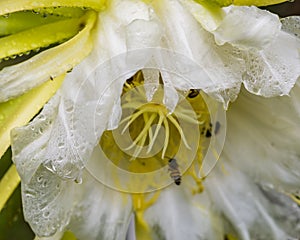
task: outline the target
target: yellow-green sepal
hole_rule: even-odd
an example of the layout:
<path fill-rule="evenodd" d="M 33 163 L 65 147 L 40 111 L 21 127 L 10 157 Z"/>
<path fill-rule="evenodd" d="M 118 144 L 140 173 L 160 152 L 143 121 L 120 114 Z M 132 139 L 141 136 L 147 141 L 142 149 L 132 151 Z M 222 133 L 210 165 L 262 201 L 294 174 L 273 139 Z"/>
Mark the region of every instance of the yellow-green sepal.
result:
<path fill-rule="evenodd" d="M 12 14 L 0 16 L 0 37 L 5 36 L 30 29 L 42 25 L 47 24 L 68 18 L 78 18 L 83 15 L 85 11 L 80 8 L 61 8 L 55 9 L 51 8 L 49 9 L 44 9 L 39 12 L 28 11 L 12 13 Z"/>
<path fill-rule="evenodd" d="M 252 5 L 257 6 L 266 6 L 282 3 L 287 1 L 285 0 L 233 0 L 233 4 L 236 5 L 240 5 L 245 6 L 243 5 L 250 6 Z"/>
<path fill-rule="evenodd" d="M 62 240 L 76 240 L 77 239 L 73 233 L 69 231 L 66 231 L 61 239 Z"/>
<path fill-rule="evenodd" d="M 42 0 L 38 1 L 34 0 L 19 0 L 15 1 L 9 0 L 1 0 L 0 3 L 0 15 L 10 14 L 11 13 L 20 11 L 40 9 L 44 8 L 59 7 L 77 7 L 95 9 L 93 10 L 99 11 L 105 9 L 108 1 L 106 0 L 54 0 L 56 1 Z"/>
<path fill-rule="evenodd" d="M 62 42 L 76 35 L 80 30 L 81 19 L 76 18 L 74 19 L 70 19 L 59 21 L 29 29 L 6 37 L 0 38 L 0 59 L 6 58 L 17 55 L 24 54 L 28 52 L 42 48 L 47 47 L 52 44 Z"/>
<path fill-rule="evenodd" d="M 217 6 L 221 7 L 225 7 L 230 5 L 247 6 L 253 6 L 251 5 L 258 6 L 265 6 L 286 2 L 286 0 L 194 0 L 197 2 L 201 4 L 208 4 Z"/>

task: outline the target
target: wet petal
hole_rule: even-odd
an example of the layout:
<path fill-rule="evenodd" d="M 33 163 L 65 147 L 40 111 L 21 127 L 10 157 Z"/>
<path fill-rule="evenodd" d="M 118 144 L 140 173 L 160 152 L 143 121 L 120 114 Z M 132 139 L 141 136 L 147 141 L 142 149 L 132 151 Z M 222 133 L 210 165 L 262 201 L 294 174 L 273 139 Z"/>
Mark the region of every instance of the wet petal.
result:
<path fill-rule="evenodd" d="M 41 166 L 38 169 L 35 174 L 28 183 L 22 182 L 22 195 L 24 214 L 25 220 L 28 221 L 31 227 L 38 236 L 43 237 L 47 237 L 53 235 L 58 231 L 62 231 L 69 222 L 72 206 L 72 202 L 74 198 L 73 193 L 73 182 L 68 182 L 61 179 L 56 175 L 50 172 L 45 168 Z"/>
<path fill-rule="evenodd" d="M 85 172 L 83 178 L 83 183 L 76 186 L 76 192 L 74 209 L 74 213 L 71 220 L 69 228 L 75 234 L 78 239 L 87 239 L 91 240 L 104 239 L 106 240 L 125 239 L 130 220 L 131 212 L 131 201 L 128 195 L 108 188 L 101 183 L 96 181 L 94 177 Z"/>
<path fill-rule="evenodd" d="M 232 107 L 228 113 L 227 138 L 223 152 L 230 161 L 252 177 L 255 181 L 265 183 L 270 185 L 277 189 L 284 190 L 295 190 L 299 187 L 300 181 L 300 177 L 299 173 L 300 165 L 299 135 L 300 131 L 299 122 L 299 110 L 295 108 L 295 103 L 299 103 L 299 96 L 295 94 L 300 91 L 297 84 L 291 94 L 292 97 L 279 97 L 270 99 L 266 99 L 252 95 L 243 91 L 240 95 L 236 103 Z M 238 148 L 232 148 L 232 146 L 238 146 Z"/>
<path fill-rule="evenodd" d="M 241 48 L 254 48 L 261 49 L 265 47 L 276 37 L 280 30 L 281 25 L 278 16 L 267 11 L 261 10 L 255 7 L 230 7 L 225 10 L 228 11 L 220 24 L 215 31 L 213 31 L 217 44 L 222 45 L 226 43 L 230 43 L 234 46 Z"/>
<path fill-rule="evenodd" d="M 285 228 L 288 224 L 282 225 L 282 221 L 274 213 L 274 202 L 273 202 L 266 198 L 254 181 L 244 173 L 236 169 L 225 162 L 220 163 L 220 168 L 212 174 L 205 184 L 215 205 L 219 210 L 232 225 L 239 238 L 243 240 L 258 239 L 272 239 L 276 240 L 287 239 L 298 235 L 297 230 L 293 229 L 293 231 L 290 227 Z M 281 209 L 281 213 L 288 219 L 288 212 L 284 213 L 283 209 Z M 294 221 L 289 224 L 296 224 L 296 222 Z M 284 207 L 279 204 L 279 208 Z"/>
<path fill-rule="evenodd" d="M 207 75 L 209 79 L 205 78 L 205 76 L 191 79 L 189 79 L 195 86 L 199 86 L 204 82 L 212 82 L 214 87 L 205 91 L 212 94 L 225 103 L 236 98 L 236 93 L 235 89 L 239 89 L 241 81 L 241 76 L 244 70 L 243 62 L 239 55 L 239 50 L 227 44 L 221 47 L 216 45 L 212 34 L 203 29 L 201 25 L 197 22 L 191 13 L 181 4 L 177 1 L 164 0 L 153 3 L 155 11 L 164 25 L 165 27 L 164 41 L 168 48 L 172 51 L 178 52 L 184 55 L 188 59 L 195 62 Z"/>
<path fill-rule="evenodd" d="M 287 32 L 293 34 L 297 37 L 300 38 L 300 17 L 298 16 L 291 16 L 289 17 L 288 17 L 281 19 L 282 25 L 282 29 Z"/>
<path fill-rule="evenodd" d="M 300 40 L 293 36 L 283 31 L 279 33 L 278 37 L 273 40 L 269 46 L 261 51 L 254 50 L 242 53 L 245 61 L 246 71 L 243 77 L 243 82 L 247 90 L 255 94 L 270 97 L 288 95 L 300 75 L 300 53 L 296 50 L 300 48 Z"/>
<path fill-rule="evenodd" d="M 178 240 L 185 239 L 189 239 L 193 240 L 200 239 L 214 239 L 219 240 L 223 239 L 223 230 L 221 226 L 218 227 L 217 221 L 209 205 L 209 201 L 204 201 L 196 203 L 192 201 L 192 193 L 187 194 L 182 188 L 175 186 L 164 189 L 156 203 L 145 212 L 145 219 L 153 230 L 154 239 Z M 203 196 L 202 200 L 206 198 Z"/>

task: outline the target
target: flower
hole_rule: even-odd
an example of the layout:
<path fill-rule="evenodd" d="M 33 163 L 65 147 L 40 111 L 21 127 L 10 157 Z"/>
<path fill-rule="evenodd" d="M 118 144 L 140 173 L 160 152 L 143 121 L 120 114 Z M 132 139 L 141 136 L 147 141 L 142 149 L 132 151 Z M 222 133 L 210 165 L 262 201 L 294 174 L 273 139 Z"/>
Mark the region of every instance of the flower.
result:
<path fill-rule="evenodd" d="M 148 2 L 114 0 L 101 10 L 102 2 L 89 1 L 86 6 L 101 11 L 65 9 L 60 10 L 38 9 L 40 13 L 63 12 L 63 16 L 78 16 L 41 28 L 39 32 L 64 24 L 73 28 L 60 36 L 41 45 L 39 39 L 28 48 L 45 47 L 50 43 L 64 41 L 78 32 L 76 36 L 56 47 L 47 50 L 22 63 L 5 68 L 0 73 L 2 102 L 19 95 L 49 79 L 54 81 L 57 76 L 73 69 L 66 77 L 62 87 L 32 122 L 12 132 L 12 143 L 13 157 L 22 181 L 22 192 L 25 217 L 37 235 L 43 237 L 59 236 L 67 229 L 71 229 L 79 239 L 125 239 L 131 214 L 135 213 L 137 235 L 146 237 L 153 234 L 160 238 L 194 238 L 223 239 L 225 234 L 245 239 L 269 237 L 280 239 L 296 236 L 297 232 L 284 228 L 280 229 L 276 218 L 285 217 L 281 204 L 274 206 L 267 202 L 267 196 L 288 202 L 293 201 L 275 191 L 281 189 L 290 192 L 298 185 L 297 173 L 286 178 L 266 176 L 264 168 L 258 167 L 263 171 L 245 174 L 247 163 L 251 164 L 255 155 L 251 145 L 257 142 L 255 135 L 244 140 L 242 133 L 251 127 L 252 123 L 243 111 L 254 111 L 257 105 L 262 108 L 262 112 L 268 112 L 271 108 L 264 101 L 243 91 L 237 103 L 236 110 L 229 110 L 229 127 L 237 121 L 240 131 L 230 130 L 220 165 L 206 178 L 211 169 L 203 174 L 204 154 L 206 141 L 211 142 L 218 135 L 217 124 L 223 132 L 226 123 L 214 120 L 216 99 L 226 106 L 237 97 L 242 83 L 249 92 L 268 97 L 288 94 L 300 75 L 299 54 L 299 39 L 287 32 L 294 29 L 288 25 L 292 20 L 284 24 L 287 30 L 282 30 L 278 17 L 255 7 L 230 7 L 224 8 L 208 3 L 199 4 L 188 0 L 174 1 L 168 0 Z M 143 193 L 164 187 L 173 181 L 168 174 L 158 170 L 168 168 L 168 160 L 174 159 L 175 154 L 184 174 L 181 188 L 172 187 L 149 194 Z M 257 186 L 249 176 L 262 183 L 277 183 L 276 190 L 263 189 Z M 240 152 L 235 146 L 243 146 L 250 160 L 234 161 Z M 237 215 L 234 209 L 244 209 L 250 206 L 254 213 Z M 28 51 L 25 40 L 11 55 L 20 54 L 17 50 Z M 291 160 L 297 170 L 296 149 L 291 148 Z M 134 143 L 117 150 L 118 145 L 132 139 Z M 141 161 L 141 154 L 154 153 L 146 162 Z M 259 229 L 258 216 L 270 229 Z M 129 176 L 120 174 L 117 165 L 130 172 Z M 19 10 L 26 10 L 34 3 L 19 5 Z M 57 2 L 58 6 L 72 6 L 76 3 Z M 11 57 L 8 46 L 2 55 Z M 247 194 L 240 196 L 242 189 L 247 187 Z M 280 168 L 279 173 L 287 175 L 285 169 Z M 253 100 L 261 103 L 251 107 Z M 49 7 L 46 2 L 37 7 Z M 122 130 L 118 136 L 113 134 L 118 130 Z M 279 138 L 275 145 L 282 146 Z M 109 188 L 117 188 L 123 191 L 118 192 Z M 226 196 L 224 189 L 232 194 Z M 279 165 L 274 164 L 274 173 Z M 274 156 L 280 155 L 272 149 Z M 89 56 L 92 42 L 94 47 Z M 169 215 L 175 216 L 170 222 Z M 7 10 L 14 7 L 7 5 Z"/>

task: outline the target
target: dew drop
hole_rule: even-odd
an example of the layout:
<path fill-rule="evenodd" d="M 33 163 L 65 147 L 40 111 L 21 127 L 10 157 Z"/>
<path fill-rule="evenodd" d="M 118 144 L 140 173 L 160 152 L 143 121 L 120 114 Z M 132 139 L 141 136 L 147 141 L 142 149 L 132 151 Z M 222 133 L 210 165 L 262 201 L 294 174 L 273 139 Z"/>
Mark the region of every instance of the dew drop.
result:
<path fill-rule="evenodd" d="M 45 179 L 42 184 L 42 187 L 45 188 L 47 187 L 48 183 L 47 179 L 46 181 Z"/>
<path fill-rule="evenodd" d="M 66 107 L 66 112 L 68 112 L 69 113 L 74 111 L 74 106 L 72 105 L 70 105 Z"/>
<path fill-rule="evenodd" d="M 37 182 L 41 182 L 43 178 L 44 177 L 40 176 L 37 178 Z"/>
<path fill-rule="evenodd" d="M 39 117 L 40 120 L 44 121 L 46 119 L 45 115 L 41 114 Z"/>
<path fill-rule="evenodd" d="M 43 217 L 48 218 L 50 214 L 50 213 L 51 212 L 47 211 L 43 213 Z"/>
<path fill-rule="evenodd" d="M 78 177 L 75 179 L 75 183 L 80 184 L 82 184 L 82 177 Z"/>
<path fill-rule="evenodd" d="M 64 148 L 65 144 L 63 142 L 59 142 L 61 143 L 58 143 L 58 148 Z"/>

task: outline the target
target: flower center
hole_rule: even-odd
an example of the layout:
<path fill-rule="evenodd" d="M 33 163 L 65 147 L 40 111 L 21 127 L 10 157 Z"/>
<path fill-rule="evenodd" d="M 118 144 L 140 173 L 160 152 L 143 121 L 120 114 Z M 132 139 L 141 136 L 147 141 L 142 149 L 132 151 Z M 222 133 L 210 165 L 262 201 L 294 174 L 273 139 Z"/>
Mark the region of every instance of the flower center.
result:
<path fill-rule="evenodd" d="M 173 112 L 170 112 L 164 104 L 165 89 L 164 85 L 154 86 L 155 90 L 151 101 L 147 101 L 147 95 L 144 84 L 143 74 L 139 71 L 135 76 L 125 82 L 121 99 L 122 115 L 121 120 L 117 129 L 104 132 L 100 140 L 100 146 L 105 156 L 117 170 L 112 175 L 116 184 L 120 184 L 119 189 L 136 193 L 147 192 L 159 189 L 173 183 L 180 184 L 182 179 L 188 179 L 187 183 L 194 182 L 197 186 L 192 188 L 194 193 L 203 191 L 202 183 L 202 179 L 198 177 L 206 147 L 205 142 L 210 139 L 212 132 L 212 127 L 210 113 L 202 94 L 199 90 L 193 89 L 187 92 L 178 92 L 179 96 L 179 100 L 177 106 Z"/>

